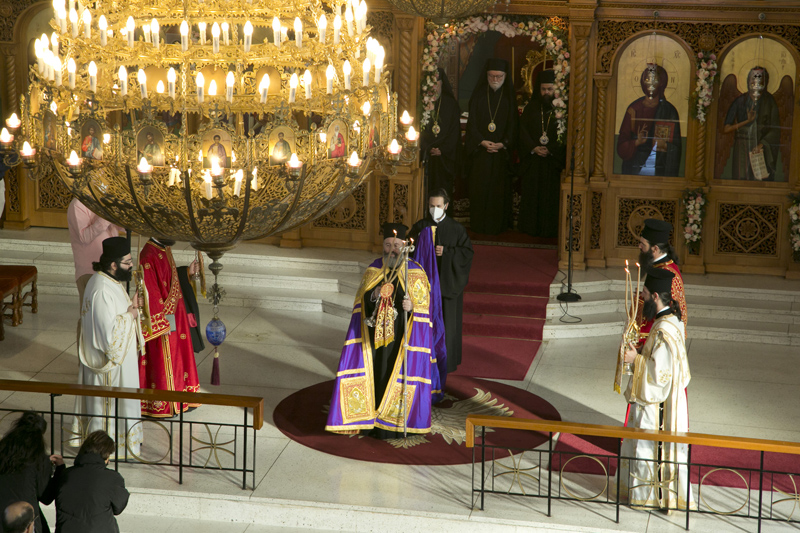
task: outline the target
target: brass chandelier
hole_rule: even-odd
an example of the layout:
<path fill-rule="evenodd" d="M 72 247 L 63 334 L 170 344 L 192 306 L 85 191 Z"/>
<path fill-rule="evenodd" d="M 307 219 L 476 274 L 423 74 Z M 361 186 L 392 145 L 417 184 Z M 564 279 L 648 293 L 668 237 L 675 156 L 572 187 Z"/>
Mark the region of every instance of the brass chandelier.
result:
<path fill-rule="evenodd" d="M 8 165 L 24 164 L 34 177 L 55 171 L 72 193 L 98 215 L 142 235 L 190 243 L 196 249 L 210 254 L 215 275 L 221 267 L 217 260 L 241 240 L 272 235 L 303 225 L 338 205 L 378 166 L 391 175 L 397 163 L 416 159 L 418 137 L 407 114 L 398 122 L 396 96 L 391 93 L 383 48 L 369 36 L 364 0 L 297 0 L 97 0 L 84 6 L 71 0 L 54 0 L 53 32 L 36 41 L 37 64 L 31 68 L 30 89 L 21 99 L 21 117 L 11 116 L 0 134 L 0 153 Z"/>
<path fill-rule="evenodd" d="M 428 19 L 431 19 L 434 24 L 443 25 L 453 20 L 488 11 L 495 6 L 498 0 L 386 0 L 400 11 Z M 510 0 L 506 0 L 506 5 L 510 4 Z"/>

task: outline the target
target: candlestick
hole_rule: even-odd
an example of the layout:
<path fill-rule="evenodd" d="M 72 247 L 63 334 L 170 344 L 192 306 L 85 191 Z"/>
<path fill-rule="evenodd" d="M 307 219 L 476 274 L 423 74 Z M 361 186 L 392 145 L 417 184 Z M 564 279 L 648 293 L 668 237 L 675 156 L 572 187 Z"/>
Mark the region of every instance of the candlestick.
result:
<path fill-rule="evenodd" d="M 2 128 L 0 131 L 0 144 L 2 144 L 5 149 L 8 149 L 11 143 L 13 142 L 14 136 L 10 134 L 6 128 Z"/>
<path fill-rule="evenodd" d="M 280 47 L 281 43 L 281 23 L 279 17 L 274 17 L 272 22 L 273 36 L 273 41 L 276 47 Z"/>
<path fill-rule="evenodd" d="M 77 11 L 73 8 L 71 8 L 69 14 L 69 19 L 71 23 L 72 35 L 73 38 L 77 38 L 78 34 L 78 15 Z"/>
<path fill-rule="evenodd" d="M 259 85 L 260 97 L 260 103 L 264 104 L 267 103 L 268 94 L 268 90 L 270 82 L 269 75 L 265 74 L 262 79 Z"/>
<path fill-rule="evenodd" d="M 168 93 L 170 98 L 175 98 L 175 93 L 176 85 L 175 87 L 176 79 L 176 71 L 171 67 L 167 74 L 168 86 Z"/>
<path fill-rule="evenodd" d="M 107 38 L 108 26 L 106 17 L 103 15 L 101 15 L 98 21 L 98 25 L 100 36 L 100 40 L 101 46 L 107 46 Z"/>
<path fill-rule="evenodd" d="M 216 22 L 213 23 L 211 31 L 212 35 L 213 51 L 214 55 L 219 53 L 220 37 L 221 30 L 219 24 Z"/>
<path fill-rule="evenodd" d="M 302 32 L 303 34 L 302 22 L 299 17 L 296 17 L 294 21 L 295 40 L 297 45 L 298 49 L 302 48 Z"/>
<path fill-rule="evenodd" d="M 310 100 L 312 96 L 311 83 L 311 72 L 307 69 L 304 73 L 305 96 L 307 100 Z"/>
<path fill-rule="evenodd" d="M 349 37 L 353 37 L 354 33 L 353 28 L 353 13 L 349 4 L 348 4 L 345 11 L 345 18 Z"/>
<path fill-rule="evenodd" d="M 129 16 L 126 22 L 127 39 L 128 47 L 133 49 L 134 45 L 134 38 L 135 22 L 132 16 Z"/>
<path fill-rule="evenodd" d="M 333 40 L 335 46 L 340 44 L 340 39 L 341 27 L 342 23 L 341 20 L 341 16 L 337 14 L 334 19 L 334 36 Z"/>
<path fill-rule="evenodd" d="M 369 82 L 369 75 L 371 68 L 371 66 L 369 58 L 366 58 L 363 63 L 362 72 L 363 75 L 362 80 L 362 85 L 366 87 Z"/>
<path fill-rule="evenodd" d="M 326 82 L 327 80 L 326 90 L 327 94 L 332 94 L 333 88 L 333 79 L 335 75 L 335 70 L 333 65 L 329 64 L 326 70 Z"/>
<path fill-rule="evenodd" d="M 199 22 L 198 24 L 200 39 L 200 43 L 201 45 L 205 45 L 207 24 L 206 22 Z"/>
<path fill-rule="evenodd" d="M 158 49 L 160 48 L 160 29 L 158 21 L 154 18 L 151 22 L 150 27 L 152 35 L 152 41 L 155 48 Z"/>
<path fill-rule="evenodd" d="M 229 23 L 224 21 L 221 25 L 222 32 L 223 38 L 224 43 L 226 46 L 230 44 L 230 40 Z"/>
<path fill-rule="evenodd" d="M 345 60 L 343 64 L 344 82 L 345 86 L 345 90 L 351 90 L 351 76 L 352 68 L 349 60 Z"/>
<path fill-rule="evenodd" d="M 67 62 L 68 77 L 68 81 L 70 89 L 74 89 L 76 80 L 76 64 L 73 58 L 70 57 Z"/>
<path fill-rule="evenodd" d="M 216 81 L 212 79 L 210 82 L 208 91 L 208 95 L 211 96 L 216 96 L 217 94 L 217 86 Z"/>
<path fill-rule="evenodd" d="M 233 103 L 233 87 L 235 82 L 235 78 L 233 72 L 229 71 L 226 77 L 226 99 L 229 103 Z"/>
<path fill-rule="evenodd" d="M 376 52 L 375 63 L 375 83 L 379 85 L 383 66 L 384 56 L 385 51 L 384 53 L 381 48 L 378 48 Z"/>
<path fill-rule="evenodd" d="M 400 118 L 400 121 L 403 126 L 407 127 L 411 125 L 413 121 L 413 119 L 409 114 L 407 110 L 404 110 Z"/>
<path fill-rule="evenodd" d="M 67 29 L 67 12 L 64 7 L 60 7 L 58 11 L 58 17 L 60 33 L 66 33 Z"/>
<path fill-rule="evenodd" d="M 91 39 L 91 14 L 88 8 L 83 10 L 82 18 L 84 29 L 84 39 Z"/>
<path fill-rule="evenodd" d="M 204 95 L 204 77 L 202 73 L 198 73 L 196 79 L 196 86 L 198 103 L 202 103 Z"/>
<path fill-rule="evenodd" d="M 363 105 L 362 106 L 362 111 L 364 116 L 368 118 L 370 113 L 371 107 L 371 105 L 369 101 L 365 101 Z"/>
<path fill-rule="evenodd" d="M 253 27 L 249 19 L 244 26 L 244 49 L 245 53 L 249 53 L 252 43 L 252 39 Z"/>
<path fill-rule="evenodd" d="M 147 99 L 148 96 L 147 91 L 147 80 L 145 72 L 143 69 L 139 69 L 137 74 L 137 78 L 140 86 L 141 94 L 143 99 Z"/>
<path fill-rule="evenodd" d="M 323 44 L 325 43 L 326 38 L 327 20 L 326 15 L 322 14 L 319 19 L 318 25 L 319 37 L 319 42 Z"/>
<path fill-rule="evenodd" d="M 204 180 L 205 194 L 207 200 L 211 200 L 212 196 L 212 178 L 210 173 L 207 169 L 203 177 Z"/>
<path fill-rule="evenodd" d="M 239 197 L 241 193 L 241 187 L 243 179 L 243 170 L 239 169 L 235 174 L 234 189 L 234 195 Z"/>
<path fill-rule="evenodd" d="M 251 188 L 254 192 L 258 190 L 257 167 L 256 169 L 255 167 L 252 172 L 251 184 Z"/>
<path fill-rule="evenodd" d="M 59 56 L 55 55 L 54 58 L 53 68 L 55 75 L 55 82 L 56 86 L 62 86 L 63 82 L 62 81 L 62 62 Z"/>
<path fill-rule="evenodd" d="M 180 26 L 180 30 L 182 51 L 185 52 L 188 50 L 189 39 L 188 35 L 189 33 L 189 29 L 188 24 L 186 20 L 183 20 Z"/>
<path fill-rule="evenodd" d="M 151 41 L 151 27 L 149 22 L 145 22 L 147 23 L 143 23 L 142 28 L 143 36 L 145 43 L 150 43 Z"/>
<path fill-rule="evenodd" d="M 293 73 L 290 79 L 290 88 L 289 103 L 295 103 L 296 95 L 296 90 L 299 82 L 297 74 Z"/>
<path fill-rule="evenodd" d="M 90 92 L 96 92 L 97 72 L 97 67 L 94 61 L 91 61 L 88 66 L 89 79 L 90 85 Z"/>
<path fill-rule="evenodd" d="M 127 79 L 127 71 L 124 65 L 119 67 L 118 75 L 120 82 L 121 87 L 120 90 L 122 96 L 126 96 L 128 88 Z M 72 59 L 68 60 L 72 62 Z M 69 64 L 68 69 L 69 71 Z"/>

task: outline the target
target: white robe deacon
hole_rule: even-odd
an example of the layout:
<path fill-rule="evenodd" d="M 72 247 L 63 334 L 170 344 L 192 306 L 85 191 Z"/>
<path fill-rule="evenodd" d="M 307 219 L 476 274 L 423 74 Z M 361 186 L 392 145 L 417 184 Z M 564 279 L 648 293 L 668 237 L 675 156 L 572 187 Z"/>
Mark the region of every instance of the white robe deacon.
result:
<path fill-rule="evenodd" d="M 144 345 L 140 323 L 127 311 L 131 303 L 124 284 L 101 272 L 97 272 L 91 278 L 86 287 L 81 308 L 81 333 L 78 346 L 78 353 L 80 361 L 78 384 L 86 385 L 139 388 L 138 352 Z M 124 459 L 126 443 L 128 448 L 128 457 L 138 456 L 143 437 L 140 400 L 130 399 L 117 399 L 120 422 L 118 428 L 114 429 L 115 400 L 111 398 L 89 397 L 76 397 L 75 416 L 73 421 L 71 445 L 78 447 L 85 437 L 93 431 L 104 430 L 116 441 L 118 457 Z M 108 415 L 107 419 L 92 415 Z"/>
<path fill-rule="evenodd" d="M 684 325 L 673 313 L 656 319 L 641 353 L 635 359 L 633 373 L 625 393 L 626 398 L 631 405 L 628 427 L 679 432 L 685 432 L 689 430 L 688 407 L 686 388 L 691 378 L 685 346 Z M 621 499 L 634 506 L 655 506 L 665 509 L 687 509 L 687 496 L 689 504 L 694 509 L 696 504 L 690 489 L 688 467 L 674 464 L 687 462 L 688 445 L 632 439 L 625 439 L 622 448 L 623 459 L 620 470 Z"/>

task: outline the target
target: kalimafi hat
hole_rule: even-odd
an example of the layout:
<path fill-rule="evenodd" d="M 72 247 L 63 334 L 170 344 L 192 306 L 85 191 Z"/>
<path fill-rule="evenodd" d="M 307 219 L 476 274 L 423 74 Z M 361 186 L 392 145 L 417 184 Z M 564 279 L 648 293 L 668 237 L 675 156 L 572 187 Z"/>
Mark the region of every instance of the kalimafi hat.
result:
<path fill-rule="evenodd" d="M 103 250 L 102 254 L 102 258 L 110 260 L 118 259 L 131 253 L 130 245 L 125 237 L 112 237 L 105 239 L 102 243 Z"/>
<path fill-rule="evenodd" d="M 673 227 L 669 222 L 657 219 L 646 219 L 640 236 L 644 238 L 651 244 L 661 244 L 668 243 Z"/>
<path fill-rule="evenodd" d="M 672 283 L 675 274 L 671 271 L 667 269 L 654 267 L 649 267 L 646 271 L 646 277 L 644 285 L 651 293 L 671 293 Z"/>

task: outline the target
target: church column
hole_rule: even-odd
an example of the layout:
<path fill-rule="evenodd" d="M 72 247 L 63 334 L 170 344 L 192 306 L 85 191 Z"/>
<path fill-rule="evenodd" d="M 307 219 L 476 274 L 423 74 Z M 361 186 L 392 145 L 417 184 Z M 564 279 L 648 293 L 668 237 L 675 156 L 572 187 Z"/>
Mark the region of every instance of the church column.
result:
<path fill-rule="evenodd" d="M 697 121 L 696 134 L 695 167 L 695 173 L 694 180 L 701 186 L 706 183 L 705 174 L 705 159 L 706 137 L 706 122 Z"/>
<path fill-rule="evenodd" d="M 6 196 L 4 229 L 26 229 L 30 227 L 30 221 L 26 199 L 27 189 L 24 185 L 22 167 L 18 166 L 8 170 L 5 176 Z M 19 116 L 19 95 L 17 73 L 17 63 L 18 45 L 12 44 L 3 44 L 0 48 L 3 60 L 3 85 L 5 92 L 2 111 L 4 115 L 3 120 L 15 111 Z"/>
<path fill-rule="evenodd" d="M 416 109 L 417 94 L 420 86 L 419 71 L 416 61 L 420 56 L 420 23 L 417 17 L 406 15 L 396 14 L 397 45 L 395 49 L 395 64 L 393 86 L 398 95 L 398 114 L 407 109 L 412 116 Z"/>
<path fill-rule="evenodd" d="M 573 54 L 570 87 L 570 99 L 571 103 L 569 113 L 570 128 L 572 132 L 572 144 L 576 153 L 574 175 L 577 181 L 584 181 L 587 176 L 586 164 L 588 157 L 586 146 L 587 117 L 590 104 L 587 100 L 589 85 L 589 43 L 593 21 L 580 20 L 586 16 L 586 10 L 581 9 L 576 15 L 578 20 L 573 20 L 571 11 L 570 18 L 571 47 Z M 593 10 L 588 13 L 591 16 Z"/>
<path fill-rule="evenodd" d="M 597 89 L 597 97 L 595 113 L 594 130 L 595 139 L 594 146 L 594 166 L 590 181 L 605 181 L 606 177 L 604 170 L 606 152 L 605 148 L 606 138 L 606 107 L 607 89 L 610 77 L 608 75 L 603 75 L 594 77 L 594 83 Z"/>

